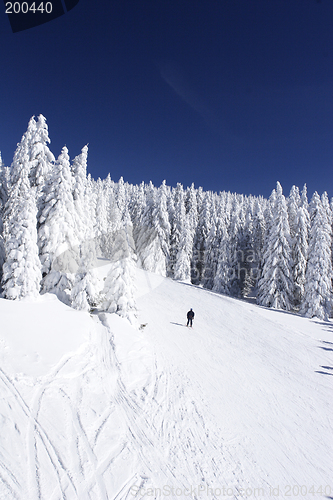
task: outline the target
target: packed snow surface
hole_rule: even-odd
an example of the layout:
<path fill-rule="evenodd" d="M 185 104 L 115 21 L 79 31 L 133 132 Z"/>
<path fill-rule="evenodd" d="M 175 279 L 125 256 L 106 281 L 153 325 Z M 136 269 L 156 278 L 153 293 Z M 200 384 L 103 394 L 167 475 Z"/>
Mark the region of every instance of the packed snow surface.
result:
<path fill-rule="evenodd" d="M 115 314 L 97 312 L 92 315 L 72 310 L 48 294 L 35 301 L 0 301 L 0 396 L 0 500 L 116 500 L 152 498 L 268 499 L 277 498 L 333 498 L 333 438 L 332 427 L 333 323 L 310 320 L 279 311 L 269 310 L 139 270 L 137 274 L 137 300 L 141 330 L 136 329 Z M 191 307 L 195 312 L 194 329 L 185 328 L 186 313 Z"/>

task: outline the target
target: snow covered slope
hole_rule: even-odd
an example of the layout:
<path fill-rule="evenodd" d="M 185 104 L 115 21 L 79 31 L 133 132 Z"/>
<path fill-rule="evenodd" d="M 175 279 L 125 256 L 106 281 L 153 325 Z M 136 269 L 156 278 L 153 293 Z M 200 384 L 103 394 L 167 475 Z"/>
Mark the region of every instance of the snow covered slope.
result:
<path fill-rule="evenodd" d="M 0 499 L 49 500 L 122 500 L 134 498 L 209 498 L 213 499 L 272 498 L 333 498 L 333 450 L 332 417 L 333 331 L 331 323 L 317 322 L 221 296 L 187 284 L 180 283 L 138 270 L 138 292 L 139 322 L 148 325 L 138 332 L 118 316 L 101 313 L 92 316 L 72 310 L 47 295 L 37 303 L 0 301 L 1 326 L 0 403 Z M 184 327 L 187 310 L 192 307 L 196 313 L 193 330 Z"/>

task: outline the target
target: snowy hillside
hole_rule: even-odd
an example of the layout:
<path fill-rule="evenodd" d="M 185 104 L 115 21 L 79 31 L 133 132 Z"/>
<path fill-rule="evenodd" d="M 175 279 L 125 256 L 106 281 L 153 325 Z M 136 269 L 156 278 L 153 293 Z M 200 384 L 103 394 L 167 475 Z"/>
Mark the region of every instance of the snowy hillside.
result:
<path fill-rule="evenodd" d="M 332 376 L 333 372 L 333 331 L 331 323 L 297 317 L 286 312 L 270 310 L 137 269 L 137 301 L 140 323 L 148 325 L 140 331 L 115 314 L 78 312 L 68 307 L 48 293 L 35 300 L 11 301 L 0 299 L 1 330 L 0 337 L 0 500 L 116 500 L 152 498 L 209 498 L 213 499 L 272 498 L 333 498 Z M 186 312 L 191 306 L 196 313 L 193 330 L 184 327 Z"/>

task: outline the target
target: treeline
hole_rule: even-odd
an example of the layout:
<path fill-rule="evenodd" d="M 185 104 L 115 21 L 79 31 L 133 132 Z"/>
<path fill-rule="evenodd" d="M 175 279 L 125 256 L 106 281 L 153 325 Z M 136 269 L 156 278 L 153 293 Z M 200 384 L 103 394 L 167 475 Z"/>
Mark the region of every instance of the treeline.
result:
<path fill-rule="evenodd" d="M 71 163 L 65 146 L 56 160 L 49 148 L 50 141 L 45 118 L 41 114 L 36 121 L 33 116 L 15 152 L 11 167 L 5 167 L 0 160 L 0 262 L 2 293 L 6 299 L 16 299 L 48 292 L 57 294 L 60 299 L 78 309 L 88 310 L 97 305 L 104 310 L 117 313 L 135 322 L 136 310 L 133 294 L 135 266 L 178 280 L 190 282 L 216 292 L 239 298 L 255 295 L 258 305 L 296 311 L 309 317 L 329 318 L 332 306 L 332 206 L 325 192 L 321 197 L 315 192 L 309 204 L 305 185 L 301 193 L 295 185 L 286 199 L 278 182 L 269 199 L 226 192 L 216 193 L 192 186 L 185 189 L 180 183 L 172 189 L 164 182 L 158 188 L 151 184 L 130 185 L 122 180 L 114 182 L 109 175 L 105 180 L 93 180 L 87 173 L 87 145 Z M 96 271 L 96 257 L 103 257 L 111 261 L 109 274 L 102 284 L 98 282 Z"/>

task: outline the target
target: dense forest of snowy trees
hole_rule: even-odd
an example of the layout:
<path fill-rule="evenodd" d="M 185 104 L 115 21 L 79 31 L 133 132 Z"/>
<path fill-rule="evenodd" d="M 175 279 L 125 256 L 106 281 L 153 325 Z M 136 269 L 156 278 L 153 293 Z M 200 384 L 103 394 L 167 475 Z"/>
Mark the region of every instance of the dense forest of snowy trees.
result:
<path fill-rule="evenodd" d="M 115 312 L 135 323 L 134 276 L 135 266 L 178 280 L 186 281 L 237 298 L 256 297 L 258 305 L 298 312 L 308 317 L 329 318 L 332 310 L 332 238 L 333 206 L 325 192 L 321 197 L 315 192 L 309 204 L 305 185 L 301 193 L 295 185 L 286 198 L 278 182 L 269 199 L 226 192 L 215 193 L 191 186 L 184 189 L 180 183 L 174 188 L 168 187 L 164 181 L 160 187 L 150 184 L 130 185 L 122 180 L 114 182 L 109 175 L 105 180 L 94 180 L 87 173 L 88 146 L 84 146 L 80 154 L 71 161 L 65 146 L 56 160 L 49 148 L 48 128 L 44 117 L 40 115 L 37 120 L 33 116 L 15 152 L 11 167 L 4 166 L 0 157 L 0 275 L 3 298 L 20 299 L 48 292 L 55 293 L 61 300 L 77 309 L 88 310 L 95 305 L 106 311 Z M 97 256 L 111 261 L 109 274 L 103 283 L 99 283 L 95 271 Z"/>

